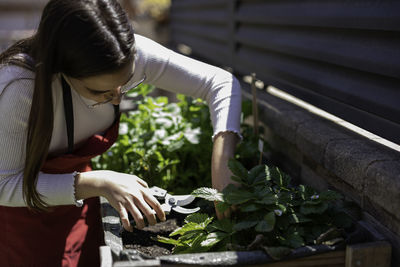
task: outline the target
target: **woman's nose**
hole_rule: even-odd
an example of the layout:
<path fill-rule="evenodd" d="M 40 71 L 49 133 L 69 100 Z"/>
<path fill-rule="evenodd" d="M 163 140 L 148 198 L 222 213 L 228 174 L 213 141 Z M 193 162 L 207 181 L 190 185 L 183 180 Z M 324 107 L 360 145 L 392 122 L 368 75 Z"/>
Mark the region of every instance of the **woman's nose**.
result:
<path fill-rule="evenodd" d="M 120 103 L 122 99 L 123 94 L 122 94 L 120 89 L 122 88 L 120 87 L 119 87 L 113 91 L 113 95 L 111 103 L 114 105 L 116 105 L 120 104 Z"/>

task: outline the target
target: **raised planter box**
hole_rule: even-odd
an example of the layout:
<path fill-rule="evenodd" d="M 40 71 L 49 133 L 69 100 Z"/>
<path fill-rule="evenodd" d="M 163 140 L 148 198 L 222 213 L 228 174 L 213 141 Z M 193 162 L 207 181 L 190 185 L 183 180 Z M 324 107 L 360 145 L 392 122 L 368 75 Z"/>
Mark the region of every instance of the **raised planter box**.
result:
<path fill-rule="evenodd" d="M 367 225 L 362 222 L 356 223 L 356 231 L 348 237 L 347 246 L 329 246 L 325 245 L 307 246 L 295 250 L 282 261 L 275 261 L 263 251 L 238 251 L 214 252 L 174 255 L 169 255 L 154 257 L 150 257 L 136 250 L 124 248 L 121 235 L 122 229 L 118 214 L 109 204 L 106 199 L 101 198 L 102 208 L 102 215 L 106 246 L 100 248 L 101 255 L 102 267 L 143 266 L 239 266 L 296 267 L 316 266 L 335 267 L 343 266 L 350 267 L 368 267 L 372 266 L 387 267 L 391 266 L 391 244 L 381 239 L 380 235 L 375 233 L 369 229 Z"/>

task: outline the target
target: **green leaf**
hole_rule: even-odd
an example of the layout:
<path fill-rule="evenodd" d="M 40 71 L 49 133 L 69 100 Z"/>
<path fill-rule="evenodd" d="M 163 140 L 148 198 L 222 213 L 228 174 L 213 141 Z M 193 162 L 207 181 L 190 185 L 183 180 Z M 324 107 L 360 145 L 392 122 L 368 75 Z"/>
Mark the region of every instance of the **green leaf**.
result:
<path fill-rule="evenodd" d="M 272 179 L 271 168 L 266 165 L 265 166 L 265 176 L 267 181 L 271 181 Z"/>
<path fill-rule="evenodd" d="M 235 175 L 231 176 L 231 178 L 232 180 L 237 182 L 241 184 L 246 184 L 246 181 L 241 178 L 237 176 L 233 176 Z"/>
<path fill-rule="evenodd" d="M 186 222 L 184 223 L 191 223 L 189 222 L 200 224 L 210 219 L 210 218 L 207 214 L 201 213 L 192 213 L 194 214 L 187 215 L 184 221 Z M 212 216 L 211 219 L 212 221 Z"/>
<path fill-rule="evenodd" d="M 170 152 L 171 152 L 181 149 L 182 146 L 184 145 L 185 141 L 184 139 L 181 139 L 177 141 L 172 143 L 172 144 L 168 146 L 167 151 Z"/>
<path fill-rule="evenodd" d="M 290 233 L 290 234 L 286 236 L 286 240 L 283 242 L 283 245 L 287 245 L 293 248 L 298 248 L 304 246 L 305 243 L 303 238 L 298 234 L 300 233 L 295 232 L 294 233 Z"/>
<path fill-rule="evenodd" d="M 204 241 L 207 239 L 207 235 L 204 233 L 203 233 L 199 235 L 191 242 L 193 243 L 189 244 L 191 247 L 190 251 L 187 252 L 190 253 L 195 253 L 204 252 L 208 251 L 211 247 L 212 246 L 203 246 L 202 243 Z"/>
<path fill-rule="evenodd" d="M 228 166 L 231 171 L 232 171 L 233 175 L 239 177 L 240 179 L 241 177 L 243 181 L 247 181 L 248 179 L 248 172 L 246 168 L 238 161 L 233 159 L 230 159 L 228 162 Z"/>
<path fill-rule="evenodd" d="M 233 228 L 234 224 L 233 223 L 230 219 L 226 218 L 223 219 L 214 221 L 214 222 L 208 225 L 207 230 L 212 231 L 220 231 L 224 232 L 229 233 L 233 232 Z"/>
<path fill-rule="evenodd" d="M 258 224 L 259 221 L 251 220 L 249 221 L 242 221 L 238 223 L 237 223 L 233 226 L 233 230 L 237 231 L 241 231 L 242 230 L 251 228 Z"/>
<path fill-rule="evenodd" d="M 300 195 L 300 197 L 304 200 L 310 200 L 311 196 L 315 195 L 316 191 L 310 187 L 305 185 L 299 185 L 298 188 Z"/>
<path fill-rule="evenodd" d="M 268 180 L 269 179 L 275 182 L 275 184 L 279 186 L 279 187 L 286 188 L 288 187 L 291 179 L 290 176 L 281 171 L 278 167 L 270 167 L 268 170 L 268 172 L 266 171 L 267 176 L 269 176 Z"/>
<path fill-rule="evenodd" d="M 264 197 L 266 195 L 274 194 L 274 193 L 271 187 L 267 186 L 263 185 L 265 186 L 254 186 L 254 192 L 257 196 L 258 199 L 260 199 Z"/>
<path fill-rule="evenodd" d="M 194 239 L 200 234 L 204 234 L 204 231 L 202 230 L 197 230 L 193 231 L 187 232 L 185 234 L 180 236 L 178 239 L 181 242 L 186 244 L 187 242 L 190 243 L 191 243 L 193 239 Z"/>
<path fill-rule="evenodd" d="M 211 247 L 218 243 L 228 236 L 228 234 L 223 232 L 214 232 L 208 234 L 205 240 L 204 240 L 200 243 L 202 247 Z"/>
<path fill-rule="evenodd" d="M 291 203 L 293 199 L 293 193 L 291 192 L 282 192 L 282 191 L 278 194 L 279 202 L 282 203 Z"/>
<path fill-rule="evenodd" d="M 294 214 L 290 214 L 288 219 L 290 223 L 294 224 L 297 223 L 311 222 L 313 220 L 309 218 L 308 218 L 302 214 L 300 213 L 292 213 Z"/>
<path fill-rule="evenodd" d="M 177 246 L 183 246 L 186 245 L 178 240 L 174 239 L 161 236 L 157 236 L 156 240 L 159 242 L 167 244 L 171 244 Z"/>
<path fill-rule="evenodd" d="M 292 249 L 291 249 L 287 247 L 278 246 L 274 247 L 270 246 L 263 246 L 262 248 L 266 251 L 271 258 L 275 260 L 280 260 L 291 253 Z"/>
<path fill-rule="evenodd" d="M 303 203 L 300 208 L 300 212 L 305 215 L 312 214 L 321 214 L 327 210 L 329 206 L 328 205 L 326 202 L 319 202 L 311 201 L 307 201 Z"/>
<path fill-rule="evenodd" d="M 276 205 L 277 209 L 281 210 L 283 213 L 286 212 L 287 209 L 285 205 L 282 204 L 278 204 Z"/>
<path fill-rule="evenodd" d="M 223 213 L 231 207 L 231 205 L 225 202 L 218 202 L 216 205 L 217 210 L 222 213 Z"/>
<path fill-rule="evenodd" d="M 182 235 L 188 232 L 194 231 L 197 230 L 202 230 L 206 227 L 197 223 L 190 222 L 186 224 L 172 232 L 169 236 Z"/>
<path fill-rule="evenodd" d="M 255 228 L 256 231 L 259 232 L 269 232 L 273 230 L 274 228 L 276 219 L 275 218 L 275 213 L 273 212 L 269 212 L 269 213 L 265 215 L 263 220 L 259 222 L 258 223 Z"/>
<path fill-rule="evenodd" d="M 275 194 L 267 194 L 269 195 L 265 195 L 261 200 L 254 201 L 257 203 L 265 205 L 269 205 L 276 204 L 276 203 L 278 199 L 277 195 Z"/>
<path fill-rule="evenodd" d="M 222 194 L 217 191 L 217 190 L 213 188 L 202 187 L 197 189 L 196 189 L 190 194 L 193 195 L 193 196 L 203 198 L 209 201 L 218 201 L 223 202 L 224 200 Z"/>
<path fill-rule="evenodd" d="M 240 211 L 245 212 L 251 212 L 259 210 L 261 207 L 262 206 L 255 204 L 251 203 L 249 204 L 245 204 L 245 205 L 240 207 Z"/>
<path fill-rule="evenodd" d="M 262 183 L 264 182 L 266 178 L 265 169 L 265 165 L 259 165 L 254 167 L 249 171 L 248 176 L 249 185 L 253 185 L 253 186 L 257 184 Z"/>
<path fill-rule="evenodd" d="M 236 205 L 244 203 L 256 197 L 253 193 L 246 191 L 242 189 L 238 189 L 234 191 L 229 192 L 231 193 L 227 195 L 224 192 L 224 198 L 226 202 L 232 205 Z"/>
<path fill-rule="evenodd" d="M 211 247 L 203 247 L 201 246 L 201 242 L 205 240 L 207 236 L 204 232 L 200 232 L 190 240 L 185 240 L 184 245 L 182 246 L 178 246 L 174 247 L 173 252 L 175 254 L 191 253 L 198 252 L 203 252 L 207 251 Z"/>

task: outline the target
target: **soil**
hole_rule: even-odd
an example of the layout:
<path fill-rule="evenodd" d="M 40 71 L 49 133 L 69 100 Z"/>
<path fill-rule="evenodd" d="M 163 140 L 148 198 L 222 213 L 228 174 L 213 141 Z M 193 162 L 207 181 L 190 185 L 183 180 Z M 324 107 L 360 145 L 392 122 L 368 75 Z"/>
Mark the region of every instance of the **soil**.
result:
<path fill-rule="evenodd" d="M 158 235 L 161 236 L 168 237 L 170 233 L 179 227 L 179 220 L 176 218 L 170 218 L 164 222 L 160 222 L 153 226 L 148 226 L 140 230 L 135 228 L 133 232 L 123 231 L 122 234 L 122 238 L 123 244 L 125 249 L 134 249 L 145 255 L 145 256 L 154 257 L 165 255 L 171 255 L 173 246 L 169 244 L 165 244 L 152 239 L 156 238 Z"/>
<path fill-rule="evenodd" d="M 172 254 L 173 245 L 162 243 L 154 240 L 158 235 L 160 236 L 169 237 L 169 234 L 182 225 L 187 214 L 182 214 L 171 211 L 171 214 L 167 215 L 167 220 L 164 222 L 160 222 L 153 226 L 148 226 L 140 230 L 135 228 L 132 233 L 124 230 L 121 234 L 124 249 L 133 249 L 141 253 L 145 257 L 155 257 Z M 210 214 L 214 212 L 214 207 L 210 202 L 200 199 L 185 207 L 189 208 L 200 207 L 202 212 L 205 212 Z M 132 217 L 130 217 L 131 221 Z"/>

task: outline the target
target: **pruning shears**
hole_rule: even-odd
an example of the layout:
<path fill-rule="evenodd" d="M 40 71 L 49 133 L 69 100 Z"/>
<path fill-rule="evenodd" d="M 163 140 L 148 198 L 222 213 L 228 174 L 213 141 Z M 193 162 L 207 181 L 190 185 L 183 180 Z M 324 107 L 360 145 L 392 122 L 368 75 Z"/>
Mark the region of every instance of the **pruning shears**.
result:
<path fill-rule="evenodd" d="M 171 211 L 172 210 L 178 213 L 183 214 L 189 214 L 194 213 L 200 210 L 200 207 L 192 208 L 187 208 L 181 207 L 187 205 L 191 203 L 195 200 L 195 197 L 189 194 L 187 195 L 173 195 L 169 194 L 166 190 L 159 187 L 154 186 L 150 188 L 149 189 L 152 195 L 160 201 L 162 210 L 164 211 L 167 216 Z"/>

